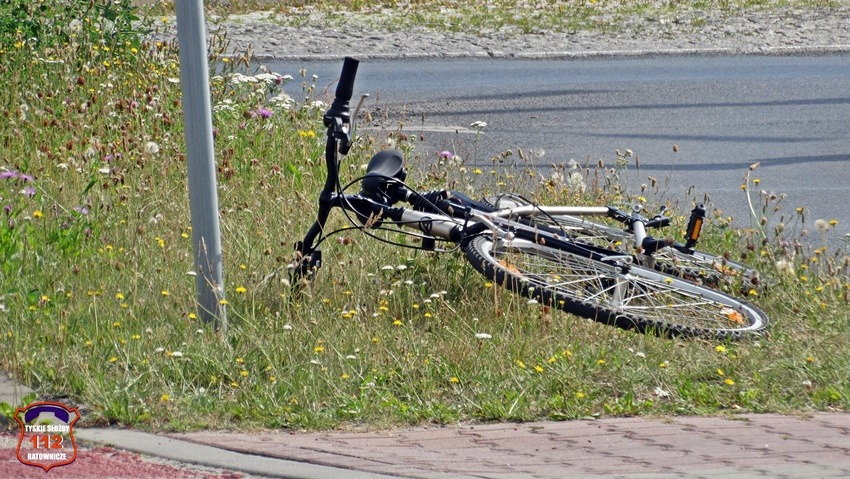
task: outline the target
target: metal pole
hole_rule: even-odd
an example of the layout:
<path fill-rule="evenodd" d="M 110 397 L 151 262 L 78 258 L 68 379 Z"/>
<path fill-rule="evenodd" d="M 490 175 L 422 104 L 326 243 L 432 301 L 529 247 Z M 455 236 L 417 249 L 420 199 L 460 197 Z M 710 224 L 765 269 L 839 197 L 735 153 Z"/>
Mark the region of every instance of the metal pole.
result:
<path fill-rule="evenodd" d="M 188 187 L 189 193 L 199 316 L 206 321 L 213 321 L 217 329 L 225 331 L 227 326 L 224 296 L 224 290 L 215 167 L 206 43 L 202 0 L 175 0 L 176 9 L 181 85 L 188 164 Z"/>

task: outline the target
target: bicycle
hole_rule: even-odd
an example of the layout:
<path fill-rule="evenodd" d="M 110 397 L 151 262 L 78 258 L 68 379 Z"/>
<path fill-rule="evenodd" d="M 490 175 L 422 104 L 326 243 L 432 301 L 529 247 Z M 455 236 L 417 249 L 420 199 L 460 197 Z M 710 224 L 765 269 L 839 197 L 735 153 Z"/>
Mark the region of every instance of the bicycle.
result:
<path fill-rule="evenodd" d="M 406 173 L 401 152 L 389 150 L 377 152 L 368 163 L 366 174 L 343 186 L 339 177 L 340 157 L 348 154 L 352 145 L 352 117 L 349 106 L 359 61 L 346 56 L 333 102 L 322 118 L 326 133 L 325 154 L 327 177 L 319 198 L 316 220 L 303 239 L 295 244 L 295 259 L 290 265 L 293 284 L 316 273 L 322 262 L 321 243 L 338 232 L 355 228 L 380 241 L 392 242 L 369 232 L 375 229 L 404 231 L 422 239 L 419 246 L 397 244 L 401 246 L 434 251 L 438 242 L 449 242 L 461 249 L 472 266 L 489 280 L 514 292 L 582 317 L 621 328 L 672 336 L 676 335 L 734 339 L 763 333 L 768 317 L 754 305 L 707 286 L 639 264 L 635 255 L 601 246 L 569 232 L 574 228 L 566 222 L 591 215 L 608 216 L 628 222 L 630 235 L 643 256 L 663 250 L 677 251 L 682 257 L 697 256 L 694 249 L 705 217 L 704 210 L 696 207 L 688 229 L 688 241 L 679 247 L 669 241 L 656 239 L 646 234 L 646 227 L 664 227 L 670 220 L 660 215 L 650 220 L 635 212 L 629 216 L 615 208 L 603 207 L 534 205 L 515 195 L 504 195 L 493 201 L 476 201 L 459 192 L 443 190 L 420 193 L 405 184 Z M 353 226 L 325 233 L 325 225 L 333 209 L 341 209 Z M 344 192 L 358 181 L 362 190 L 356 195 Z M 500 203 L 510 198 L 515 199 L 512 205 Z M 362 103 L 362 99 L 355 109 L 354 118 Z M 411 207 L 395 206 L 407 202 Z"/>

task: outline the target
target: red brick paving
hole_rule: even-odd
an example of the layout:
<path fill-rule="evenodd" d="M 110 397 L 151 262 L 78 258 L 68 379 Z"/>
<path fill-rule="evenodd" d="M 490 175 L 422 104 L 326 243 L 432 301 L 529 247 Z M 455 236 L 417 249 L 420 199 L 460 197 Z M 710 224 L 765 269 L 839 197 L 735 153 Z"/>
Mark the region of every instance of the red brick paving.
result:
<path fill-rule="evenodd" d="M 619 418 L 603 420 L 408 428 L 366 433 L 348 432 L 297 433 L 289 431 L 265 431 L 261 434 L 215 431 L 175 434 L 171 437 L 233 450 L 378 473 L 403 475 L 409 477 L 435 477 L 455 474 L 535 476 L 639 474 L 664 473 L 677 475 L 695 471 L 707 477 L 741 474 L 750 477 L 775 477 L 781 473 L 794 477 L 850 477 L 850 413 L 817 413 L 808 418 L 773 415 L 743 415 L 734 419 L 689 417 L 655 420 L 639 418 Z"/>

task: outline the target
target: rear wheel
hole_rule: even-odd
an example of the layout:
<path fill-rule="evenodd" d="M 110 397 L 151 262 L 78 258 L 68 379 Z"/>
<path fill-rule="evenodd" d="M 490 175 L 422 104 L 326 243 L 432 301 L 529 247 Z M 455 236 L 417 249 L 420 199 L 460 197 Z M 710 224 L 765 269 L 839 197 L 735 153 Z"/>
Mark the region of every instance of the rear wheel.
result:
<path fill-rule="evenodd" d="M 633 243 L 633 235 L 622 228 L 599 222 L 589 221 L 583 217 L 566 215 L 549 216 L 541 213 L 537 213 L 524 218 L 539 224 L 547 225 L 562 231 L 577 241 L 587 243 L 621 253 L 633 255 L 640 265 L 700 284 L 705 284 L 714 287 L 726 286 L 730 289 L 747 289 L 760 286 L 759 276 L 756 270 L 722 256 L 696 250 L 691 253 L 684 253 L 672 247 L 664 247 L 650 255 L 636 253 Z M 509 195 L 493 202 L 498 209 L 531 204 L 528 202 Z"/>
<path fill-rule="evenodd" d="M 584 256 L 536 244 L 522 239 L 496 240 L 486 234 L 469 240 L 464 246 L 467 257 L 474 267 L 489 279 L 514 291 L 576 315 L 619 327 L 663 334 L 735 339 L 745 335 L 760 333 L 767 324 L 767 316 L 757 308 L 718 291 L 643 267 L 596 260 Z"/>

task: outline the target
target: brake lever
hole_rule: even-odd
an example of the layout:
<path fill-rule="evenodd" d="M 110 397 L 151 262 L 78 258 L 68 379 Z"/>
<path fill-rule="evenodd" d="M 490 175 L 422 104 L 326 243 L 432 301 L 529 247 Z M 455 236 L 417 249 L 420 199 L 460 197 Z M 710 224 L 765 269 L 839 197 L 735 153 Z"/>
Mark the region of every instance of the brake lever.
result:
<path fill-rule="evenodd" d="M 371 95 L 367 94 L 363 94 L 357 104 L 351 116 L 350 123 L 350 135 L 352 138 L 356 137 L 356 120 L 359 114 L 360 109 L 365 101 Z"/>

